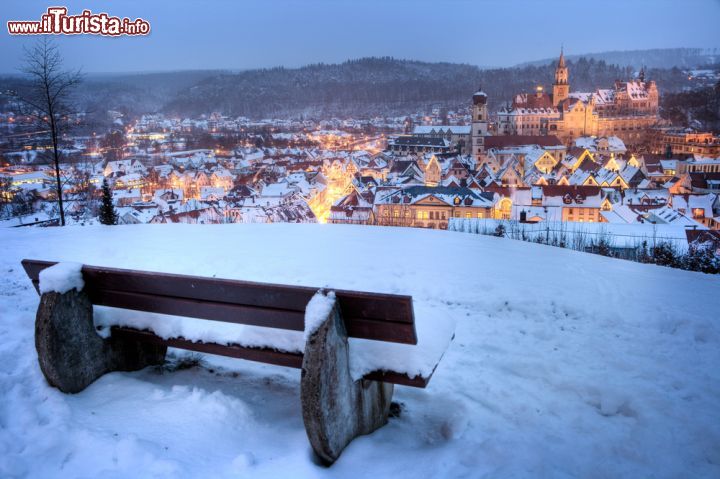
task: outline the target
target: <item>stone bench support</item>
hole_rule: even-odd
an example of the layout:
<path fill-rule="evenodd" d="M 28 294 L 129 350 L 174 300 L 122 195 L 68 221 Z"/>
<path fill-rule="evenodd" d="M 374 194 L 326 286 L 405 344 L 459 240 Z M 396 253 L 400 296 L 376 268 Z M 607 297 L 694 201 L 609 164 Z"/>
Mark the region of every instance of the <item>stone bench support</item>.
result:
<path fill-rule="evenodd" d="M 150 365 L 162 364 L 168 347 L 118 339 L 104 339 L 96 333 L 93 321 L 93 306 L 85 291 L 72 290 L 63 294 L 53 292 L 42 294 L 36 317 L 35 330 L 35 341 L 40 367 L 49 384 L 66 393 L 76 393 L 83 390 L 103 374 L 114 371 L 135 371 Z"/>
<path fill-rule="evenodd" d="M 322 324 L 307 340 L 303 357 L 301 387 L 302 412 L 307 434 L 313 449 L 324 464 L 330 465 L 339 457 L 343 449 L 357 436 L 371 433 L 387 423 L 393 391 L 393 384 L 367 380 L 353 380 L 350 374 L 348 337 L 337 300 L 328 317 Z"/>

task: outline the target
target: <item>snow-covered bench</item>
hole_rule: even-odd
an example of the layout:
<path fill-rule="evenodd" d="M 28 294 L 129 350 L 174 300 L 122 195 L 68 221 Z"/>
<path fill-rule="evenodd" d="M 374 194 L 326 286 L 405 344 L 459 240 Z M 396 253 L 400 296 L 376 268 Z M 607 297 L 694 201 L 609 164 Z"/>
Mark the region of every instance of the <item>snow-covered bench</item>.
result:
<path fill-rule="evenodd" d="M 167 346 L 302 369 L 301 380 L 301 397 L 303 417 L 311 446 L 324 463 L 331 465 L 354 437 L 371 432 L 387 423 L 394 384 L 425 388 L 442 354 L 424 356 L 425 373 L 412 375 L 400 366 L 403 354 L 389 348 L 388 359 L 397 363 L 397 372 L 387 367 L 365 373 L 359 378 L 351 373 L 348 337 L 386 343 L 417 344 L 412 298 L 407 296 L 336 290 L 326 293 L 313 288 L 100 267 L 23 259 L 22 265 L 41 297 L 36 319 L 35 336 L 40 366 L 48 382 L 65 393 L 77 393 L 107 372 L 136 370 L 164 362 Z M 302 352 L 273 345 L 272 340 L 248 344 L 230 344 L 170 335 L 161 336 L 141 322 L 115 322 L 105 339 L 98 334 L 93 319 L 93 305 L 168 315 L 205 319 L 274 329 L 260 329 L 262 338 L 272 338 L 277 330 L 297 331 L 304 343 Z M 159 322 L 170 319 L 161 315 Z M 379 350 L 370 350 L 376 357 Z"/>

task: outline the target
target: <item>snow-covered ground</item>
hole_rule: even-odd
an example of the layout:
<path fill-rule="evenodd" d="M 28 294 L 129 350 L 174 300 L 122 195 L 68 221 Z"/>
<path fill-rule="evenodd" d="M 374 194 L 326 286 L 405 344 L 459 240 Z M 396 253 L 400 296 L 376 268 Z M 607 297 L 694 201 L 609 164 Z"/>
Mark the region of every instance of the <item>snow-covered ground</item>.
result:
<path fill-rule="evenodd" d="M 157 225 L 0 229 L 0 477 L 203 477 L 584 477 L 720 477 L 720 277 L 640 264 L 518 241 L 443 231 L 335 225 Z M 298 370 L 205 355 L 203 367 L 170 372 L 158 369 L 108 374 L 78 395 L 65 395 L 47 386 L 37 366 L 33 338 L 33 322 L 38 299 L 19 263 L 22 258 L 70 261 L 118 267 L 414 295 L 416 310 L 441 309 L 457 320 L 456 336 L 426 390 L 396 386 L 394 399 L 403 404 L 402 415 L 371 435 L 355 439 L 331 469 L 314 464 L 301 419 Z"/>

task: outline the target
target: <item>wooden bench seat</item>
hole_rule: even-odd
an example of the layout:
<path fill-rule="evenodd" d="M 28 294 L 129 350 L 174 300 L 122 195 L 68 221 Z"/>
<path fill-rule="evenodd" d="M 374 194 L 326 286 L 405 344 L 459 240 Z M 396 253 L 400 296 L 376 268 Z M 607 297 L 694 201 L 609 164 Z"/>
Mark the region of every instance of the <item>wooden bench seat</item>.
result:
<path fill-rule="evenodd" d="M 348 337 L 413 345 L 417 344 L 412 298 L 408 296 L 336 290 L 334 307 L 320 328 L 307 339 L 303 353 L 231 344 L 210 343 L 179 337 L 165 339 L 148 330 L 140 330 L 122 326 L 112 326 L 110 338 L 103 339 L 95 333 L 92 321 L 92 305 L 102 306 L 295 331 L 304 331 L 306 306 L 319 290 L 315 288 L 100 267 L 83 265 L 84 290 L 43 294 L 36 319 L 36 342 L 41 368 L 49 383 L 65 392 L 79 392 L 104 373 L 115 370 L 134 370 L 163 361 L 167 347 L 172 347 L 302 369 L 301 384 L 303 415 L 311 445 L 324 463 L 331 464 L 353 437 L 370 432 L 386 423 L 394 384 L 426 388 L 431 375 L 410 377 L 402 372 L 387 370 L 372 371 L 359 381 L 353 381 L 349 374 Z M 23 260 L 22 265 L 39 293 L 40 272 L 56 263 L 47 261 Z M 356 417 L 345 424 L 338 424 L 340 412 L 333 409 L 351 407 Z"/>

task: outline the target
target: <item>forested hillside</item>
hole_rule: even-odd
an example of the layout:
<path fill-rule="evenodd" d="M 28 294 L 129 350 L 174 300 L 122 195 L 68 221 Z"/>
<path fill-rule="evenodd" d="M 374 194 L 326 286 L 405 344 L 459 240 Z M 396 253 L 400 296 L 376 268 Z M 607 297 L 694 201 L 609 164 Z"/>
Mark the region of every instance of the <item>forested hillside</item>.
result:
<path fill-rule="evenodd" d="M 720 135 L 720 81 L 715 86 L 689 91 L 669 93 L 661 99 L 661 115 L 675 124 L 691 127 L 705 131 L 712 131 Z"/>
<path fill-rule="evenodd" d="M 495 108 L 512 99 L 514 93 L 532 89 L 539 84 L 552 84 L 555 66 L 552 62 L 545 65 L 483 70 L 471 65 L 443 63 L 428 63 L 387 58 L 366 58 L 333 65 L 318 64 L 296 69 L 277 68 L 219 75 L 206 79 L 179 93 L 165 107 L 166 111 L 183 114 L 197 114 L 210 111 L 218 111 L 232 115 L 258 116 L 399 115 L 441 105 L 451 107 L 467 105 L 473 92 L 480 86 L 488 93 L 491 108 Z M 602 61 L 582 59 L 568 63 L 572 89 L 585 90 L 611 86 L 614 80 L 631 78 L 636 73 L 634 68 L 609 65 Z M 647 76 L 656 80 L 662 91 L 677 91 L 687 86 L 688 80 L 678 68 L 668 69 L 650 69 Z"/>
<path fill-rule="evenodd" d="M 145 74 L 87 75 L 78 99 L 80 108 L 90 112 L 119 111 L 130 114 L 161 112 L 193 117 L 215 111 L 234 116 L 242 115 L 253 118 L 274 117 L 359 117 L 380 115 L 393 116 L 428 110 L 436 106 L 454 108 L 467 106 L 472 93 L 480 86 L 488 93 L 491 111 L 512 100 L 514 93 L 531 90 L 540 84 L 550 87 L 556 62 L 508 68 L 484 69 L 465 64 L 419 62 L 382 57 L 353 60 L 338 64 L 317 64 L 294 69 L 282 68 L 248 70 L 239 72 L 217 71 L 185 71 Z M 633 78 L 641 67 L 619 66 L 591 58 L 584 58 L 568 61 L 572 91 L 611 87 L 615 79 Z M 678 67 L 647 69 L 647 77 L 656 80 L 662 94 L 688 89 L 692 84 Z M 21 91 L 26 84 L 21 76 L 0 78 L 0 92 Z M 0 103 L 10 95 L 0 95 Z"/>

